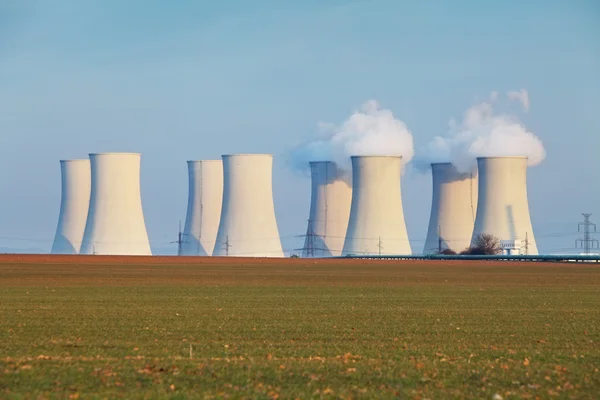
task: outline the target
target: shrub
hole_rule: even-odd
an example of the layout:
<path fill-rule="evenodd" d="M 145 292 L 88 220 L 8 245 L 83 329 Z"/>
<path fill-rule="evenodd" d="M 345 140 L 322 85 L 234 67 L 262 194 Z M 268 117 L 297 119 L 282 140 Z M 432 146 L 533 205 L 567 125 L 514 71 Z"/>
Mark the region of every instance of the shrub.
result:
<path fill-rule="evenodd" d="M 441 251 L 436 254 L 445 255 L 457 255 L 457 254 L 454 250 L 450 249 L 445 249 Z"/>

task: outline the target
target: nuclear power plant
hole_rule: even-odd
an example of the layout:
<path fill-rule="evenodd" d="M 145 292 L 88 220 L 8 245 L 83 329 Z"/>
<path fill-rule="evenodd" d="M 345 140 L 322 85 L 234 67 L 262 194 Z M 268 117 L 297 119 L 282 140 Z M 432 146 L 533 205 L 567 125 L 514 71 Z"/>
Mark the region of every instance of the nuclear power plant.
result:
<path fill-rule="evenodd" d="M 328 257 L 341 255 L 348 225 L 352 197 L 351 174 L 339 168 L 334 162 L 326 161 L 316 161 L 310 162 L 311 174 L 311 197 L 310 210 L 305 242 L 302 257 Z"/>
<path fill-rule="evenodd" d="M 309 161 L 311 172 L 310 211 L 301 256 L 314 258 L 360 256 L 410 256 L 412 252 L 404 217 L 401 180 L 403 168 L 402 156 L 362 156 L 351 156 L 351 171 L 344 170 L 332 161 Z M 188 198 L 184 232 L 179 232 L 178 255 L 200 256 L 284 257 L 275 212 L 272 183 L 273 156 L 269 154 L 233 154 L 222 156 L 222 160 L 188 161 Z M 450 251 L 458 253 L 474 245 L 484 233 L 499 239 L 502 251 L 507 255 L 538 255 L 538 250 L 530 218 L 527 191 L 528 157 L 477 157 L 477 171 L 462 173 L 451 163 L 432 163 L 432 198 L 427 235 L 422 254 L 431 255 Z M 88 160 L 61 160 L 61 200 L 60 211 L 51 254 L 152 255 L 143 213 L 140 186 L 140 169 L 141 155 L 137 153 L 91 153 Z"/>
<path fill-rule="evenodd" d="M 89 159 L 79 159 L 75 160 L 60 160 L 61 176 L 61 196 L 60 211 L 55 235 L 51 251 L 54 254 L 79 254 L 84 233 L 88 211 L 91 186 L 91 176 Z"/>
<path fill-rule="evenodd" d="M 140 185 L 140 167 L 141 155 L 137 153 L 97 153 L 90 154 L 91 178 L 91 191 L 88 214 L 81 249 L 81 254 L 128 255 L 151 255 L 151 250 L 145 224 L 142 207 Z"/>
<path fill-rule="evenodd" d="M 273 157 L 269 154 L 235 154 L 222 156 L 223 164 L 223 199 L 219 227 L 213 255 L 218 256 L 277 257 L 283 257 L 283 251 L 281 243 L 275 214 L 272 187 L 272 175 Z"/>
<path fill-rule="evenodd" d="M 221 160 L 203 160 L 199 161 L 188 161 L 189 190 L 188 197 L 187 211 L 181 246 L 181 255 L 191 255 L 210 256 L 213 252 L 220 220 L 223 194 L 223 165 Z"/>
<path fill-rule="evenodd" d="M 469 247 L 471 243 L 477 208 L 478 190 L 478 185 L 476 173 L 461 173 L 450 163 L 431 163 L 433 190 L 431 210 L 427 235 L 423 254 L 437 254 L 449 249 L 457 253 Z"/>
<path fill-rule="evenodd" d="M 380 254 L 391 255 L 411 255 L 411 250 L 404 217 L 401 188 L 402 158 L 394 156 L 352 156 L 352 196 L 350 216 L 342 255 L 376 255 Z"/>
<path fill-rule="evenodd" d="M 477 159 L 479 184 L 478 193 L 478 203 L 472 239 L 473 243 L 480 234 L 491 234 L 501 240 L 504 248 L 510 252 L 518 254 L 537 255 L 538 251 L 532 227 L 529 210 L 527 190 L 527 175 L 528 161 L 526 157 L 482 157 Z"/>

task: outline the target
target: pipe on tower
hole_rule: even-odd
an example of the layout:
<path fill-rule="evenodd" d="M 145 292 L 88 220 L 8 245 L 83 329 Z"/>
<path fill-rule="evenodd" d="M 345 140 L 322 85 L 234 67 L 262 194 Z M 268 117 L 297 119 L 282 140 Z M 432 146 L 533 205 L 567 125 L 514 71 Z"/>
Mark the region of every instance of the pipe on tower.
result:
<path fill-rule="evenodd" d="M 223 165 L 221 160 L 202 160 L 198 161 L 188 161 L 189 190 L 188 197 L 187 211 L 181 247 L 181 255 L 190 255 L 211 256 L 214 248 L 221 214 L 223 187 Z"/>
<path fill-rule="evenodd" d="M 428 231 L 423 254 L 435 254 L 447 249 L 459 252 L 469 247 L 471 242 L 477 208 L 478 188 L 476 174 L 472 172 L 464 173 L 459 172 L 451 163 L 431 163 L 433 188 L 431 212 L 429 222 Z"/>
<path fill-rule="evenodd" d="M 76 160 L 60 160 L 61 174 L 61 200 L 60 211 L 55 235 L 51 251 L 52 254 L 78 254 L 81 247 L 88 213 L 91 185 L 91 180 L 90 163 L 89 159 L 80 159 Z"/>
<path fill-rule="evenodd" d="M 272 188 L 272 172 L 273 156 L 269 154 L 237 154 L 222 156 L 223 164 L 223 195 L 222 208 L 218 232 L 213 254 L 215 256 L 275 257 L 284 257 L 283 250 L 281 245 L 274 207 Z"/>
<path fill-rule="evenodd" d="M 529 210 L 527 190 L 527 173 L 528 161 L 526 157 L 482 157 L 477 159 L 478 165 L 479 186 L 478 195 L 478 204 L 472 239 L 472 244 L 480 234 L 491 234 L 501 240 L 512 241 L 520 241 L 522 245 L 521 254 L 537 255 L 538 251 L 533 231 Z"/>
<path fill-rule="evenodd" d="M 402 158 L 398 156 L 352 156 L 352 196 L 350 217 L 343 249 L 343 255 L 356 254 L 365 255 L 411 255 L 411 248 L 405 223 L 403 210 L 401 188 Z"/>
<path fill-rule="evenodd" d="M 140 169 L 141 155 L 137 153 L 97 153 L 89 155 L 91 166 L 91 193 L 89 209 L 81 252 L 83 254 L 124 255 L 151 255 L 151 250 L 146 229 L 142 207 L 140 185 Z"/>
<path fill-rule="evenodd" d="M 311 201 L 308 225 L 302 257 L 328 257 L 341 255 L 349 219 L 351 201 L 352 197 L 351 175 L 337 167 L 334 162 L 326 161 L 316 161 L 310 162 L 311 172 Z"/>

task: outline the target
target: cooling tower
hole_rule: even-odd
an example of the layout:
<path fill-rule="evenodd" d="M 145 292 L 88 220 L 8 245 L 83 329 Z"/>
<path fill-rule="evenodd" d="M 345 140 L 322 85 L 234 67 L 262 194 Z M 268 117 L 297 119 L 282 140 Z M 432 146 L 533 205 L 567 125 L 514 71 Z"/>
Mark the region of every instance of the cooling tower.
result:
<path fill-rule="evenodd" d="M 91 176 L 89 159 L 83 159 L 79 160 L 60 160 L 62 186 L 60 212 L 56 231 L 51 251 L 54 254 L 78 254 L 80 250 L 84 233 L 88 211 L 90 195 Z"/>
<path fill-rule="evenodd" d="M 522 241 L 523 247 L 520 254 L 538 255 L 538 252 L 530 218 L 528 202 L 526 177 L 527 171 L 527 157 L 484 157 L 478 159 L 478 173 L 479 179 L 478 204 L 472 242 L 480 234 L 491 234 L 502 240 Z"/>
<path fill-rule="evenodd" d="M 412 254 L 404 218 L 401 190 L 401 178 L 402 168 L 401 157 L 387 156 L 352 156 L 352 196 L 350 217 L 343 249 L 343 255 L 353 254 L 368 255 L 407 255 Z"/>
<path fill-rule="evenodd" d="M 309 218 L 305 243 L 302 255 L 304 257 L 328 257 L 341 255 L 349 219 L 351 201 L 352 197 L 351 175 L 338 168 L 335 162 L 310 162 L 311 172 L 311 201 Z"/>
<path fill-rule="evenodd" d="M 423 254 L 435 254 L 443 250 L 449 249 L 459 252 L 469 247 L 473 231 L 477 206 L 477 176 L 473 173 L 460 173 L 451 163 L 432 163 L 433 193 L 431 211 L 427 236 Z"/>
<path fill-rule="evenodd" d="M 222 209 L 217 237 L 213 253 L 216 256 L 279 257 L 283 257 L 283 252 L 281 244 L 275 215 L 272 191 L 272 155 L 260 154 L 239 154 L 235 155 L 222 155 L 224 176 Z"/>
<path fill-rule="evenodd" d="M 137 153 L 100 153 L 90 154 L 91 170 L 91 193 L 89 209 L 81 252 L 83 254 L 122 255 L 150 255 L 151 251 L 146 229 L 142 207 L 140 188 L 140 164 L 141 156 Z"/>
<path fill-rule="evenodd" d="M 187 210 L 181 254 L 186 255 L 199 255 L 203 256 L 212 255 L 215 244 L 221 213 L 223 186 L 223 168 L 221 160 L 204 160 L 200 161 L 188 161 L 189 189 Z"/>

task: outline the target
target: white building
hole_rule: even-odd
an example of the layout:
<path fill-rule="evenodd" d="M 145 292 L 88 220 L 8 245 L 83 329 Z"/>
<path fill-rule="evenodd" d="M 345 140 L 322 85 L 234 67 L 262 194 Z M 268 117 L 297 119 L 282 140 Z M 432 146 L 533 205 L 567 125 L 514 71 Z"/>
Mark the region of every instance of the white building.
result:
<path fill-rule="evenodd" d="M 526 157 L 483 157 L 478 159 L 478 204 L 472 242 L 481 234 L 490 234 L 502 241 L 518 241 L 524 244 L 520 253 L 524 255 L 537 255 L 538 251 L 531 222 L 529 208 L 527 192 L 527 183 L 526 179 L 528 166 Z"/>
<path fill-rule="evenodd" d="M 223 166 L 221 160 L 202 160 L 200 161 L 188 161 L 189 190 L 188 197 L 187 211 L 181 247 L 181 255 L 198 255 L 203 256 L 212 255 L 215 244 L 221 213 L 223 189 Z"/>
<path fill-rule="evenodd" d="M 500 243 L 500 248 L 501 248 L 504 255 L 521 255 L 522 247 L 523 249 L 523 244 L 521 240 L 501 240 Z"/>
<path fill-rule="evenodd" d="M 220 222 L 213 254 L 215 256 L 277 257 L 284 257 L 278 230 L 274 207 L 272 187 L 272 174 L 273 156 L 268 154 L 236 154 L 222 156 L 224 181 L 223 190 L 223 199 Z"/>
<path fill-rule="evenodd" d="M 89 209 L 81 252 L 83 254 L 120 255 L 151 255 L 151 250 L 146 229 L 142 207 L 140 185 L 140 167 L 141 155 L 137 153 L 98 153 L 90 154 L 91 170 L 91 193 Z"/>
<path fill-rule="evenodd" d="M 348 225 L 352 197 L 351 174 L 339 169 L 334 162 L 326 161 L 316 161 L 310 162 L 311 172 L 311 198 L 310 211 L 305 242 L 302 257 L 328 257 L 341 255 Z"/>
<path fill-rule="evenodd" d="M 402 161 L 401 157 L 391 156 L 352 156 L 352 196 L 350 217 L 343 249 L 343 255 L 355 254 L 360 255 L 411 255 L 411 249 L 404 218 L 401 189 Z"/>
<path fill-rule="evenodd" d="M 477 207 L 478 189 L 476 173 L 460 173 L 451 163 L 435 163 L 431 165 L 433 186 L 432 205 L 427 236 L 424 248 L 423 254 L 436 254 L 441 250 L 450 249 L 458 253 L 470 246 L 474 225 Z"/>
<path fill-rule="evenodd" d="M 83 238 L 88 213 L 91 185 L 91 180 L 90 163 L 89 159 L 80 159 L 76 160 L 60 160 L 62 189 L 61 192 L 61 201 L 60 210 L 57 227 L 51 251 L 52 254 L 78 254 L 80 250 Z"/>

